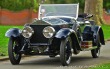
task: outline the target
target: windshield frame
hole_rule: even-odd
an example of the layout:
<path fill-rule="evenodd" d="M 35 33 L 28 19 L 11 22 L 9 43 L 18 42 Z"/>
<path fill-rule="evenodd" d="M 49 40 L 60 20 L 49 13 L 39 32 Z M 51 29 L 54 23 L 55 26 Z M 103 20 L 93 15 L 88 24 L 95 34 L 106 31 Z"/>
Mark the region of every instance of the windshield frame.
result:
<path fill-rule="evenodd" d="M 79 12 L 79 3 L 78 4 L 40 4 L 40 6 L 39 6 L 38 18 L 40 20 L 42 17 L 44 17 L 44 16 L 42 16 L 43 13 L 42 12 L 47 12 L 45 11 L 46 10 L 46 8 L 45 9 L 42 9 L 42 7 L 48 6 L 48 7 L 53 7 L 53 8 L 57 6 L 63 6 L 63 5 L 69 7 L 70 6 L 76 7 L 76 10 L 75 13 L 71 13 L 75 15 L 75 17 L 73 16 L 76 19 L 78 18 L 78 12 Z M 61 15 L 60 14 L 57 14 L 57 16 L 71 16 L 72 17 L 72 15 L 63 15 L 63 14 L 68 14 L 68 13 L 64 13 Z M 52 12 L 52 13 L 55 13 L 55 12 Z M 47 15 L 48 13 L 46 13 Z M 54 16 L 54 15 L 51 15 Z M 43 11 L 41 12 L 41 11 Z M 62 8 L 61 8 L 62 9 Z M 74 8 L 73 8 L 74 9 Z M 66 10 L 67 11 L 67 10 Z M 58 11 L 57 11 L 58 12 Z M 49 12 L 50 13 L 50 12 Z M 56 15 L 55 15 L 56 16 Z"/>

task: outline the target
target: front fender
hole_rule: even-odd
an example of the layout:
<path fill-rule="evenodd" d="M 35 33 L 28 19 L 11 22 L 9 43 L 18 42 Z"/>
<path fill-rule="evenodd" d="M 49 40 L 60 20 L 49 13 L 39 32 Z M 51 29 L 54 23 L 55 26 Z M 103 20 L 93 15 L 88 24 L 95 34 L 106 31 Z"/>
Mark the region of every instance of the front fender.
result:
<path fill-rule="evenodd" d="M 20 36 L 20 34 L 21 30 L 17 28 L 12 28 L 8 30 L 5 34 L 5 36 L 10 38 L 11 37 L 16 37 Z"/>
<path fill-rule="evenodd" d="M 71 37 L 72 41 L 73 49 L 76 48 L 78 49 L 76 50 L 81 50 L 81 48 L 79 44 L 80 44 L 77 36 L 75 31 L 71 29 L 65 28 L 64 28 L 60 30 L 56 33 L 55 38 L 62 39 L 60 40 L 66 39 L 69 35 Z"/>
<path fill-rule="evenodd" d="M 76 32 L 74 30 L 66 28 L 64 28 L 60 30 L 56 33 L 55 37 L 60 39 L 64 39 L 70 35 L 71 33 Z"/>

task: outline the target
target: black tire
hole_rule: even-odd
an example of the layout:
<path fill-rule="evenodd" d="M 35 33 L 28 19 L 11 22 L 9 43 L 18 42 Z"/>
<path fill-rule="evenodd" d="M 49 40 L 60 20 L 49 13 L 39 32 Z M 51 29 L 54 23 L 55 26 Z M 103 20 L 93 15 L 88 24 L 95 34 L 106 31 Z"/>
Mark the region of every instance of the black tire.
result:
<path fill-rule="evenodd" d="M 61 41 L 60 50 L 60 60 L 63 66 L 68 66 L 70 63 L 72 55 L 71 48 L 72 47 L 71 44 L 72 46 L 71 38 L 67 37 L 69 38 L 65 38 L 67 39 Z"/>
<path fill-rule="evenodd" d="M 9 40 L 8 49 L 8 53 L 10 61 L 13 65 L 16 65 L 20 63 L 21 58 L 21 54 L 19 52 L 20 48 L 19 45 L 19 41 L 14 39 L 14 38 L 11 37 Z"/>
<path fill-rule="evenodd" d="M 91 50 L 92 57 L 94 58 L 98 58 L 100 54 L 100 48 L 95 49 Z"/>
<path fill-rule="evenodd" d="M 94 58 L 98 58 L 100 55 L 100 46 L 101 48 L 100 40 L 100 36 L 98 34 L 97 42 L 96 40 L 95 46 L 97 46 L 97 48 L 92 50 L 91 51 L 92 57 Z"/>
<path fill-rule="evenodd" d="M 57 55 L 49 55 L 50 58 L 53 58 Z"/>

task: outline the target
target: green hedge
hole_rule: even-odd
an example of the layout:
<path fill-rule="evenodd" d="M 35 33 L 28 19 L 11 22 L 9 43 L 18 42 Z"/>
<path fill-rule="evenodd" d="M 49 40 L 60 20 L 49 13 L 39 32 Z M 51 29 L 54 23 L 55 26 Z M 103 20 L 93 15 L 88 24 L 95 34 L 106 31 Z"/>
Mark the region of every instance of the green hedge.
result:
<path fill-rule="evenodd" d="M 38 5 L 38 1 L 36 0 L 0 0 L 0 4 L 1 8 L 10 10 L 14 11 L 18 11 L 26 9 L 28 9 L 32 8 L 37 10 Z"/>
<path fill-rule="evenodd" d="M 1 8 L 10 10 L 15 11 L 20 11 L 20 10 L 33 8 L 34 10 L 38 10 L 38 5 L 39 3 L 37 2 L 41 2 L 41 0 L 37 1 L 39 0 L 0 0 L 0 4 Z M 54 3 L 59 4 L 57 3 L 62 4 L 67 3 L 65 4 L 70 3 L 80 3 L 80 8 L 84 9 L 84 1 L 82 0 L 44 0 L 44 3 Z"/>

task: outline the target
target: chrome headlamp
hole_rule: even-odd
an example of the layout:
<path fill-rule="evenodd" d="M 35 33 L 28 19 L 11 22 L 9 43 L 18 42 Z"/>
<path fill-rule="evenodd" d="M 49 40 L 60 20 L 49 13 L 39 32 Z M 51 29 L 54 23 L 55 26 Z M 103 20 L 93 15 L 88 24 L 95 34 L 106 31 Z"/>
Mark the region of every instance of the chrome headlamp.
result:
<path fill-rule="evenodd" d="M 25 28 L 23 29 L 21 34 L 26 38 L 30 38 L 34 32 L 34 30 L 29 26 L 25 26 L 27 27 L 23 27 Z"/>
<path fill-rule="evenodd" d="M 43 34 L 46 38 L 50 38 L 54 36 L 53 35 L 55 34 L 55 29 L 53 27 L 47 26 L 49 27 L 45 27 L 43 30 Z"/>

